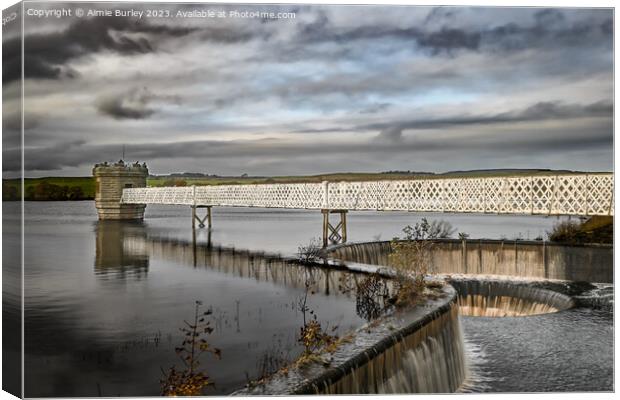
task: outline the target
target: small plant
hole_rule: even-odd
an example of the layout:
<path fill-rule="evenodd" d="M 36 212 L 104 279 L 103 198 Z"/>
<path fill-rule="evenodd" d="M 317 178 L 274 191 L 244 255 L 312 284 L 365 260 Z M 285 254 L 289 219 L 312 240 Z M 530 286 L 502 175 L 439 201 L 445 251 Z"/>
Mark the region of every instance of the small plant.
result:
<path fill-rule="evenodd" d="M 317 360 L 319 351 L 328 346 L 332 345 L 338 340 L 338 336 L 329 334 L 327 330 L 323 328 L 318 320 L 316 313 L 307 305 L 308 295 L 314 293 L 313 287 L 315 283 L 310 276 L 307 276 L 305 282 L 305 290 L 304 294 L 299 301 L 298 307 L 302 314 L 303 320 L 303 325 L 300 329 L 300 334 L 298 340 L 304 347 L 304 353 L 297 362 L 302 364 L 308 361 Z M 332 332 L 336 330 L 338 326 L 334 326 L 331 330 Z M 312 316 L 309 320 L 307 313 Z"/>
<path fill-rule="evenodd" d="M 211 347 L 203 336 L 211 334 L 214 330 L 210 325 L 210 321 L 206 321 L 206 317 L 212 314 L 211 309 L 201 314 L 199 310 L 202 302 L 196 300 L 194 320 L 192 324 L 184 320 L 186 326 L 179 329 L 184 335 L 184 339 L 180 347 L 175 348 L 175 351 L 183 363 L 183 370 L 177 370 L 176 366 L 171 366 L 167 372 L 162 370 L 164 377 L 160 382 L 163 396 L 198 396 L 202 395 L 202 390 L 206 387 L 213 384 L 204 371 L 199 370 L 199 359 L 202 354 L 206 352 L 213 353 L 219 360 L 221 357 L 221 352 L 218 348 Z"/>
<path fill-rule="evenodd" d="M 569 220 L 557 223 L 550 232 L 547 232 L 549 236 L 549 241 L 571 244 L 600 243 L 613 244 L 613 217 L 607 216 L 593 216 L 586 220 L 578 222 Z"/>
<path fill-rule="evenodd" d="M 309 356 L 316 353 L 325 347 L 330 345 L 335 342 L 338 338 L 336 335 L 331 335 L 324 330 L 314 313 L 312 319 L 305 324 L 300 330 L 299 342 L 305 346 L 304 355 Z M 332 332 L 336 330 L 338 326 L 334 326 L 331 330 Z"/>
<path fill-rule="evenodd" d="M 299 260 L 303 263 L 312 263 L 317 261 L 323 259 L 322 247 L 321 247 L 317 238 L 313 238 L 308 245 L 304 246 L 299 246 L 297 254 Z"/>
<path fill-rule="evenodd" d="M 403 306 L 414 304 L 424 292 L 426 275 L 432 272 L 432 253 L 436 239 L 448 237 L 455 231 L 449 223 L 442 221 L 429 223 L 425 217 L 413 226 L 408 225 L 402 230 L 405 234 L 405 242 L 396 238 L 391 242 L 391 252 L 389 256 L 389 263 L 396 271 L 397 292 L 393 301 L 396 306 Z"/>
<path fill-rule="evenodd" d="M 566 220 L 558 223 L 554 225 L 553 229 L 548 233 L 550 241 L 554 242 L 575 243 L 579 241 L 578 237 L 580 232 L 580 223 L 572 220 Z"/>

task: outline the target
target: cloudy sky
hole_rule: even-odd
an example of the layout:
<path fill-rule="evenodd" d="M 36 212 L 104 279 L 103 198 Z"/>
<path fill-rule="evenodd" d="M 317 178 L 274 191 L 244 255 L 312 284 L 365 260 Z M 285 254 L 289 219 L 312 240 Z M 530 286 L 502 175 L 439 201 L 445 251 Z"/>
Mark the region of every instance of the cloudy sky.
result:
<path fill-rule="evenodd" d="M 166 6 L 174 16 L 178 10 L 256 10 L 295 13 L 295 19 L 187 18 L 144 19 L 116 17 L 50 18 L 25 17 L 25 152 L 27 176 L 88 175 L 94 162 L 118 160 L 125 144 L 127 160 L 147 161 L 153 174 L 188 171 L 232 175 L 280 175 L 399 170 L 432 171 L 497 168 L 543 168 L 611 171 L 613 164 L 613 13 L 604 9 L 378 7 L 370 6 Z M 3 41 L 4 136 L 19 127 L 19 40 L 6 30 Z M 7 161 L 13 148 L 5 142 L 5 173 L 20 166 Z M 120 8 L 110 4 L 90 4 L 82 9 Z M 122 4 L 120 9 L 146 10 L 146 5 Z"/>

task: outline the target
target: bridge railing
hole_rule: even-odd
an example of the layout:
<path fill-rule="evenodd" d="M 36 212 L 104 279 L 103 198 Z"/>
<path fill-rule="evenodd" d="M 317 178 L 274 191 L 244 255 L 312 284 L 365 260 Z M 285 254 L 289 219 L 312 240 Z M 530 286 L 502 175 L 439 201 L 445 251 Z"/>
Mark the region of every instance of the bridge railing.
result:
<path fill-rule="evenodd" d="M 450 212 L 473 213 L 565 215 L 613 215 L 613 174 L 585 174 L 581 175 L 557 175 L 509 177 L 391 180 L 354 182 L 334 182 L 291 184 L 226 185 L 214 186 L 146 188 L 123 189 L 122 203 L 130 204 L 171 204 L 306 209 L 333 209 L 356 210 Z"/>

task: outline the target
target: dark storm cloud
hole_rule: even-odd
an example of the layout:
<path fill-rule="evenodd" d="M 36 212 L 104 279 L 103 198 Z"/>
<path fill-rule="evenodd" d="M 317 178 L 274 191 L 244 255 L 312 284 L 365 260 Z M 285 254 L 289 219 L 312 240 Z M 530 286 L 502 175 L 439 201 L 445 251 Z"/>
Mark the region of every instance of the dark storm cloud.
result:
<path fill-rule="evenodd" d="M 99 112 L 104 115 L 109 116 L 115 119 L 144 119 L 149 117 L 157 111 L 155 107 L 154 103 L 163 101 L 178 104 L 181 100 L 176 96 L 163 96 L 155 94 L 144 86 L 143 88 L 133 88 L 126 92 L 114 95 L 110 95 L 99 99 L 96 105 Z"/>
<path fill-rule="evenodd" d="M 62 31 L 49 33 L 35 33 L 24 36 L 24 73 L 26 78 L 55 79 L 66 77 L 74 77 L 76 73 L 65 64 L 71 60 L 104 50 L 110 51 L 123 55 L 143 54 L 156 51 L 157 47 L 155 38 L 160 39 L 168 37 L 180 37 L 185 36 L 196 30 L 195 28 L 177 27 L 152 24 L 141 20 L 133 21 L 128 18 L 101 17 L 78 20 Z M 20 62 L 21 50 L 21 39 L 18 37 L 3 41 L 3 57 L 6 61 L 8 67 Z M 3 64 L 3 82 L 9 82 L 19 78 L 19 69 L 9 68 L 6 73 Z"/>
<path fill-rule="evenodd" d="M 313 128 L 296 130 L 290 133 L 324 133 L 335 132 L 368 131 L 376 130 L 380 131 L 376 139 L 383 140 L 396 141 L 400 140 L 403 130 L 412 129 L 432 129 L 453 126 L 486 125 L 549 120 L 560 120 L 597 117 L 608 118 L 613 118 L 613 104 L 606 101 L 601 101 L 586 105 L 572 104 L 567 104 L 559 102 L 540 102 L 521 110 L 486 115 L 437 117 L 432 119 L 420 118 L 396 121 L 389 121 L 346 127 L 338 126 L 331 128 L 311 129 Z"/>
<path fill-rule="evenodd" d="M 413 129 L 431 129 L 452 126 L 482 125 L 549 120 L 560 120 L 591 117 L 613 117 L 613 104 L 603 101 L 587 105 L 565 104 L 557 102 L 539 102 L 523 110 L 507 112 L 484 116 L 464 116 L 430 119 L 417 119 L 394 122 L 387 122 L 364 125 L 356 128 L 362 130 L 382 130 L 377 138 L 388 137 L 397 138 L 396 130 Z"/>
<path fill-rule="evenodd" d="M 89 20 L 96 25 L 75 24 L 45 35 L 58 20 L 25 35 L 31 51 L 27 77 L 82 77 L 64 81 L 62 94 L 56 81 L 27 82 L 25 88 L 31 109 L 46 115 L 30 132 L 27 165 L 29 171 L 55 171 L 61 174 L 88 173 L 93 162 L 118 159 L 122 142 L 127 144 L 127 154 L 161 169 L 204 171 L 210 169 L 261 174 L 306 173 L 322 171 L 418 169 L 416 162 L 425 159 L 424 170 L 486 168 L 489 157 L 521 158 L 523 167 L 611 166 L 613 83 L 612 12 L 606 10 L 509 8 L 404 8 L 303 6 L 296 20 L 168 20 L 166 24 L 188 24 L 184 27 L 131 22 L 122 18 Z M 175 94 L 183 95 L 183 107 L 176 107 Z M 72 140 L 87 136 L 88 144 Z M 5 79 L 16 79 L 9 71 Z M 279 139 L 247 140 L 268 137 Z M 597 160 L 587 158 L 599 153 Z M 14 103 L 7 110 L 18 109 Z"/>
<path fill-rule="evenodd" d="M 438 31 L 428 32 L 417 27 L 399 28 L 382 25 L 368 25 L 340 31 L 331 26 L 327 17 L 324 13 L 315 22 L 300 26 L 297 39 L 302 43 L 325 42 L 347 43 L 348 42 L 372 39 L 391 38 L 414 41 L 421 47 L 431 49 L 433 53 L 448 52 L 462 48 L 472 50 L 478 49 L 481 37 L 480 32 L 467 32 L 463 30 L 444 27 Z"/>
<path fill-rule="evenodd" d="M 416 44 L 420 48 L 429 50 L 431 54 L 453 54 L 458 50 L 481 51 L 512 51 L 530 48 L 555 48 L 563 46 L 574 46 L 586 43 L 611 45 L 611 19 L 600 20 L 596 18 L 577 22 L 566 22 L 563 12 L 555 9 L 544 9 L 535 13 L 530 21 L 519 23 L 512 22 L 490 27 L 467 27 L 453 28 L 447 23 L 438 29 L 417 26 L 399 27 L 382 24 L 368 24 L 352 28 L 344 29 L 334 26 L 325 13 L 319 14 L 315 21 L 301 25 L 298 30 L 298 41 L 302 43 L 333 42 L 343 44 L 358 41 L 385 39 L 396 39 Z M 436 21 L 446 18 L 451 19 L 453 14 L 444 10 L 440 13 L 435 9 L 428 12 L 427 21 Z"/>

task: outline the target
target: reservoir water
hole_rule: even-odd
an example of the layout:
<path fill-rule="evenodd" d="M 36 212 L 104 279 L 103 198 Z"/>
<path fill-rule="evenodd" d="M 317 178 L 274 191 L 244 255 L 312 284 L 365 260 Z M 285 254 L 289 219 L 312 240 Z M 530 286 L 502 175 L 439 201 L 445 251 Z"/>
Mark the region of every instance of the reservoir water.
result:
<path fill-rule="evenodd" d="M 202 365 L 215 384 L 206 394 L 228 394 L 278 364 L 278 359 L 292 358 L 302 350 L 294 340 L 303 320 L 297 304 L 305 291 L 303 282 L 308 272 L 255 257 L 246 251 L 294 255 L 299 247 L 319 238 L 321 230 L 321 212 L 315 211 L 215 208 L 211 236 L 204 229 L 196 234 L 197 252 L 192 246 L 190 207 L 148 206 L 143 224 L 98 224 L 93 202 L 29 202 L 25 204 L 25 341 L 26 397 L 61 396 L 110 396 L 159 395 L 161 370 L 179 362 L 173 349 L 180 344 L 183 321 L 192 318 L 196 299 L 213 312 L 214 331 L 206 340 L 222 350 L 222 361 L 205 354 Z M 554 391 L 613 390 L 613 336 L 611 312 L 577 309 L 552 314 L 515 318 L 461 317 L 468 359 L 473 373 L 464 391 Z M 349 241 L 388 239 L 400 235 L 404 225 L 417 223 L 421 217 L 447 220 L 460 232 L 466 232 L 473 238 L 536 238 L 552 228 L 556 218 L 513 216 L 450 215 L 407 213 L 350 212 L 348 217 Z M 319 288 L 308 301 L 323 325 L 334 327 L 341 334 L 367 322 L 356 310 L 354 297 L 336 291 L 340 271 L 318 271 L 311 278 Z M 5 227 L 16 218 L 4 209 Z M 9 204 L 16 212 L 20 204 Z"/>

